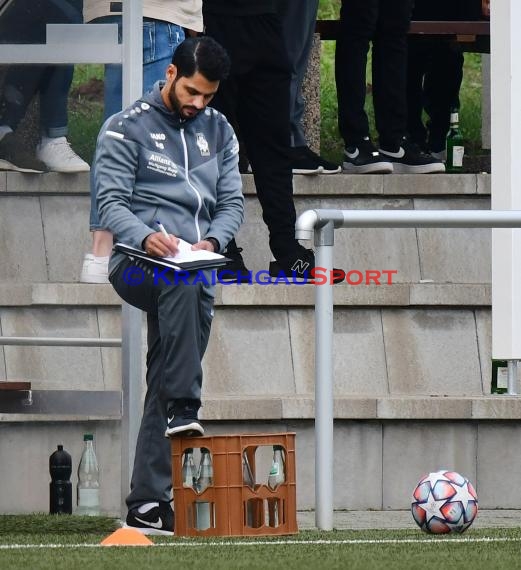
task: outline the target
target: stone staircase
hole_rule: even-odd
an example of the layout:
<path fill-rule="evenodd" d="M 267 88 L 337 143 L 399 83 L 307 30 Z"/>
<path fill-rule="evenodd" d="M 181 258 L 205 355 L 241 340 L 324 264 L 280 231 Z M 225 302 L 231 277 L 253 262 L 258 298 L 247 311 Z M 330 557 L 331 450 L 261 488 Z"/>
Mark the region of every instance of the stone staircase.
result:
<path fill-rule="evenodd" d="M 335 507 L 346 509 L 407 509 L 412 488 L 424 472 L 446 467 L 460 471 L 475 482 L 483 508 L 521 508 L 521 491 L 500 484 L 504 473 L 520 468 L 521 402 L 517 397 L 490 396 L 491 342 L 490 229 L 337 229 L 335 236 L 335 266 L 351 270 L 396 270 L 392 285 L 335 286 L 334 388 L 335 392 Z M 201 412 L 209 433 L 297 431 L 298 507 L 304 509 L 314 507 L 314 295 L 313 286 L 258 285 L 218 286 L 212 335 L 205 359 L 204 407 Z M 82 259 L 90 244 L 88 228 L 88 175 L 34 175 L 0 172 L 0 334 L 7 336 L 120 337 L 120 303 L 110 286 L 78 284 Z M 0 477 L 12 492 L 0 494 L 0 512 L 47 511 L 48 455 L 62 442 L 78 462 L 84 430 L 95 433 L 102 472 L 102 504 L 107 513 L 119 512 L 120 430 L 118 418 L 111 415 L 0 413 L 0 454 L 28 467 L 22 475 L 8 462 L 0 462 Z M 310 208 L 371 209 L 488 209 L 490 205 L 490 176 L 480 175 L 414 176 L 410 175 L 294 177 L 295 200 L 298 213 Z M 30 380 L 34 390 L 119 390 L 121 385 L 119 348 L 0 347 L 0 380 Z M 268 240 L 251 176 L 244 175 L 247 217 L 238 237 L 248 266 L 255 271 L 268 268 Z"/>

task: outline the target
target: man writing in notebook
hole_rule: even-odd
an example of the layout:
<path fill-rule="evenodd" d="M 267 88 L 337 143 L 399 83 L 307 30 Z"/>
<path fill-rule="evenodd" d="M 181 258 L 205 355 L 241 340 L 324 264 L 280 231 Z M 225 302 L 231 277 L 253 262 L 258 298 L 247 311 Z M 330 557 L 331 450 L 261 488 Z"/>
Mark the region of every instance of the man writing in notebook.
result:
<path fill-rule="evenodd" d="M 155 256 L 169 256 L 176 254 L 178 238 L 194 244 L 193 248 L 219 252 L 237 231 L 243 219 L 243 199 L 238 164 L 238 142 L 232 129 L 223 115 L 207 107 L 229 69 L 228 57 L 222 47 L 210 38 L 188 38 L 179 45 L 166 72 L 166 81 L 157 83 L 152 91 L 126 109 L 107 120 L 98 138 L 94 167 L 98 209 L 103 226 L 112 232 L 116 240 Z M 203 435 L 204 431 L 198 419 L 202 380 L 201 360 L 208 341 L 213 311 L 213 287 L 201 282 L 168 284 L 162 280 L 155 280 L 153 267 L 145 261 L 134 261 L 118 251 L 112 255 L 109 265 L 109 278 L 116 292 L 128 303 L 146 311 L 148 324 L 147 391 L 127 506 L 129 510 L 126 524 L 148 534 L 171 534 L 173 524 L 170 506 L 171 470 L 169 437 L 179 435 Z M 159 230 L 155 220 L 160 220 L 166 231 Z"/>

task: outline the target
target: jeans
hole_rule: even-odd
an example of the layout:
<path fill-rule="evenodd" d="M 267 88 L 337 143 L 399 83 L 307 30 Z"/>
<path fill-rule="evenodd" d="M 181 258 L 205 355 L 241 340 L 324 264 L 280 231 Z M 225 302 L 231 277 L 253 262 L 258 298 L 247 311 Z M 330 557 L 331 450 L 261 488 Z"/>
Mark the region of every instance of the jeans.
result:
<path fill-rule="evenodd" d="M 156 81 L 164 79 L 167 66 L 171 62 L 172 56 L 176 48 L 185 38 L 184 30 L 180 26 L 163 21 L 146 18 L 143 21 L 143 93 L 150 91 Z M 121 64 L 106 64 L 105 68 L 104 81 L 105 85 L 104 96 L 104 121 L 122 109 L 122 75 Z M 91 168 L 91 182 L 90 186 L 91 192 L 90 231 L 104 229 L 100 224 L 96 203 L 96 191 L 93 182 L 95 168 Z M 122 37 L 122 16 L 107 16 L 93 21 L 93 23 L 117 23 L 120 42 Z"/>
<path fill-rule="evenodd" d="M 65 136 L 67 132 L 68 118 L 67 112 L 68 94 L 73 75 L 74 65 L 10 65 L 4 82 L 4 91 L 0 106 L 0 124 L 9 126 L 12 130 L 16 129 L 23 118 L 34 95 L 38 93 L 40 102 L 40 126 L 43 135 L 51 137 Z M 19 0 L 8 7 L 0 22 L 0 36 L 3 41 L 18 43 L 45 43 L 46 23 L 63 24 L 77 24 L 82 22 L 81 12 L 78 8 L 78 1 L 62 0 L 35 1 Z"/>

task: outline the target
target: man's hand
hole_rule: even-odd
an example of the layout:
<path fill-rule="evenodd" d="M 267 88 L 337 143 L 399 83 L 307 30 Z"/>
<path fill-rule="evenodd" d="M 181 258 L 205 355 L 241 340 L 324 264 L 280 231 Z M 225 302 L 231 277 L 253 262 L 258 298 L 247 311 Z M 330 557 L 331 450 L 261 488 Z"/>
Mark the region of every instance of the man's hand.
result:
<path fill-rule="evenodd" d="M 144 249 L 147 254 L 159 257 L 172 256 L 176 254 L 178 250 L 178 238 L 170 233 L 168 238 L 161 232 L 154 232 L 145 238 L 144 243 Z"/>
<path fill-rule="evenodd" d="M 197 242 L 198 243 L 192 245 L 191 249 L 194 250 L 206 250 L 211 252 L 215 252 L 215 250 L 214 246 L 211 241 L 205 240 L 201 240 L 203 241 Z"/>

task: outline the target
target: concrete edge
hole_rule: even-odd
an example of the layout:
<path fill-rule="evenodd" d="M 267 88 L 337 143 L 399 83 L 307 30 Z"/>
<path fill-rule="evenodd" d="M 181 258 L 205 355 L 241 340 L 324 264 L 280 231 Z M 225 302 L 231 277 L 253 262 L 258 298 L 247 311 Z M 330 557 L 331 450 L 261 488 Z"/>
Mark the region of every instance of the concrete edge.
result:
<path fill-rule="evenodd" d="M 397 283 L 390 285 L 366 285 L 354 286 L 344 283 L 333 288 L 335 306 L 361 306 L 365 307 L 454 306 L 485 307 L 491 305 L 491 286 L 487 283 L 475 284 L 455 283 L 451 284 L 429 283 Z M 110 285 L 100 285 L 76 283 L 1 283 L 0 288 L 0 307 L 35 306 L 119 306 L 121 301 Z M 215 302 L 216 306 L 231 307 L 250 306 L 276 306 L 285 307 L 314 305 L 314 287 L 310 285 L 270 285 L 250 284 L 217 286 Z"/>
<path fill-rule="evenodd" d="M 487 420 L 498 421 L 521 420 L 521 396 L 489 395 L 491 396 L 445 397 L 428 396 L 410 397 L 388 396 L 369 397 L 363 396 L 351 396 L 334 398 L 334 419 L 339 420 L 397 420 L 401 421 L 434 420 Z M 259 397 L 211 396 L 203 397 L 203 406 L 200 411 L 200 419 L 204 421 L 273 421 L 314 420 L 314 396 Z M 112 421 L 119 420 L 113 416 L 102 415 L 12 414 L 0 413 L 0 422 L 36 422 L 88 420 L 97 421 L 101 420 Z"/>

